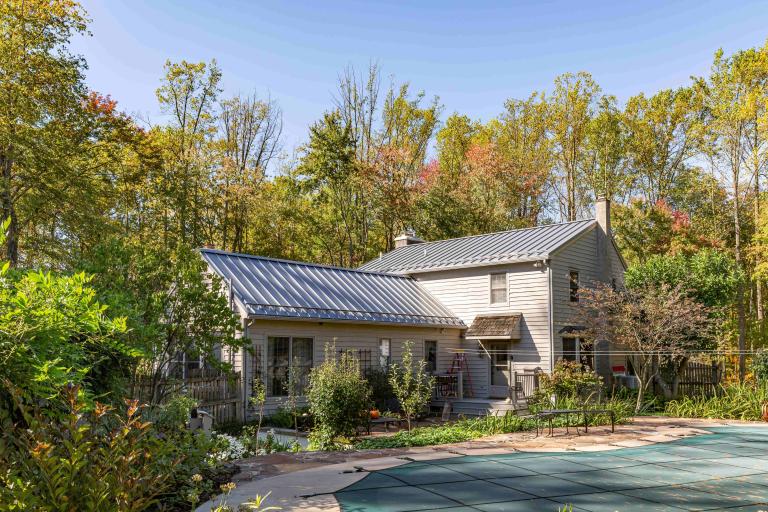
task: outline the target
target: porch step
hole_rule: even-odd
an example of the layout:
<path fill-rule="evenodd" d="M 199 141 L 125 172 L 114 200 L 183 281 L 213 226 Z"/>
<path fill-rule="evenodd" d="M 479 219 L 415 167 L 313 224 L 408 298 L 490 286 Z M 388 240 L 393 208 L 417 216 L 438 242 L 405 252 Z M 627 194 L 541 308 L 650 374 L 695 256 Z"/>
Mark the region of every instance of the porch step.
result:
<path fill-rule="evenodd" d="M 526 400 L 518 400 L 516 405 L 505 400 L 481 399 L 464 399 L 460 400 L 450 400 L 451 404 L 451 416 L 475 416 L 502 415 L 518 411 L 518 413 L 527 414 L 528 407 Z M 432 405 L 442 407 L 445 400 L 434 401 Z"/>

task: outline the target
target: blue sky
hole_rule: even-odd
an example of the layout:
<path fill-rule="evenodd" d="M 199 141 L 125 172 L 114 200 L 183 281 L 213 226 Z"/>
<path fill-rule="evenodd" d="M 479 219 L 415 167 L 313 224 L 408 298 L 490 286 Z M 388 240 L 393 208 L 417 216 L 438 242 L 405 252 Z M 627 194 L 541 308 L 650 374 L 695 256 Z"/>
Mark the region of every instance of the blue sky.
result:
<path fill-rule="evenodd" d="M 305 140 L 308 126 L 330 108 L 338 74 L 350 63 L 363 71 L 370 61 L 378 62 L 383 72 L 441 99 L 446 115 L 456 111 L 484 121 L 501 112 L 505 98 L 523 98 L 534 90 L 549 90 L 555 76 L 568 71 L 590 71 L 604 90 L 623 100 L 641 91 L 648 93 L 687 84 L 690 76 L 706 74 L 716 48 L 723 47 L 727 52 L 763 44 L 768 36 L 768 1 L 657 1 L 574 2 L 541 0 L 528 2 L 440 1 L 385 2 L 173 0 L 83 0 L 92 20 L 92 37 L 75 40 L 74 50 L 84 55 L 89 63 L 88 86 L 117 100 L 123 110 L 157 122 L 163 121 L 153 93 L 159 84 L 165 59 L 198 61 L 216 58 L 223 72 L 225 94 L 257 92 L 261 96 L 271 95 L 284 111 L 284 142 L 287 153 Z"/>

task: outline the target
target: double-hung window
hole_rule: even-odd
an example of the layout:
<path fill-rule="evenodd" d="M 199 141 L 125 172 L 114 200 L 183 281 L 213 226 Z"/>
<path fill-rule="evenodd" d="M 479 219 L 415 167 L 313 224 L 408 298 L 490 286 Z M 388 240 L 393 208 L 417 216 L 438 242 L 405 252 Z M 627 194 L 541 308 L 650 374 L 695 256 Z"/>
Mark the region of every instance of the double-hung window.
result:
<path fill-rule="evenodd" d="M 379 341 L 379 367 L 383 369 L 388 369 L 391 362 L 391 339 L 387 338 L 381 338 Z"/>
<path fill-rule="evenodd" d="M 507 303 L 507 273 L 495 273 L 490 275 L 490 304 L 503 304 Z"/>
<path fill-rule="evenodd" d="M 313 360 L 313 337 L 269 336 L 267 346 L 267 387 L 268 395 L 273 397 L 288 396 L 291 386 L 296 395 L 303 395 L 307 386 Z"/>
<path fill-rule="evenodd" d="M 569 271 L 569 299 L 571 303 L 575 303 L 579 302 L 579 271 Z"/>
<path fill-rule="evenodd" d="M 595 370 L 595 362 L 592 344 L 583 338 L 577 337 L 564 337 L 562 340 L 562 358 L 569 361 L 579 362 L 583 365 L 591 369 Z"/>

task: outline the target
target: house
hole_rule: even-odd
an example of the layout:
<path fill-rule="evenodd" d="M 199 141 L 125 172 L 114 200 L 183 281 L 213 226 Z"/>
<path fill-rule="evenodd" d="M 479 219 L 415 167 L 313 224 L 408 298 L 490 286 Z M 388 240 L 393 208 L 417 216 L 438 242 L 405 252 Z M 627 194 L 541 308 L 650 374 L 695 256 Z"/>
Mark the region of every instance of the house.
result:
<path fill-rule="evenodd" d="M 204 249 L 201 254 L 211 269 L 227 284 L 233 306 L 242 319 L 242 334 L 253 340 L 253 353 L 224 354 L 244 376 L 245 390 L 256 376 L 267 384 L 268 410 L 278 407 L 285 392 L 289 360 L 298 368 L 297 387 L 306 386 L 309 370 L 323 360 L 326 346 L 355 351 L 363 368 L 384 367 L 399 358 L 405 341 L 413 341 L 415 355 L 426 359 L 429 369 L 441 377 L 452 378 L 461 398 L 487 402 L 512 396 L 518 373 L 551 370 L 558 358 L 581 360 L 609 379 L 612 365 L 623 364 L 623 358 L 611 356 L 608 344 L 589 346 L 579 336 L 580 329 L 569 321 L 581 287 L 598 281 L 620 286 L 626 266 L 611 236 L 609 200 L 601 200 L 594 205 L 597 218 L 425 243 L 410 232 L 395 239 L 395 249 L 355 270 Z"/>

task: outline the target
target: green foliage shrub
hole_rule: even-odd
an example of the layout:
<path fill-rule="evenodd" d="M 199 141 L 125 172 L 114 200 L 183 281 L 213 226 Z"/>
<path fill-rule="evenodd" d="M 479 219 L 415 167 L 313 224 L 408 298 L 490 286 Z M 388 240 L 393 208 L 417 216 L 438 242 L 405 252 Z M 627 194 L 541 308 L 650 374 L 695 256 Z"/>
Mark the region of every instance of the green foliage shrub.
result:
<path fill-rule="evenodd" d="M 602 384 L 602 379 L 597 373 L 578 362 L 563 360 L 559 360 L 551 374 L 541 374 L 539 378 L 539 388 L 531 402 L 536 405 L 551 405 L 551 396 L 555 396 L 556 400 L 567 399 L 573 401 L 577 399 L 583 400 L 594 399 L 594 395 L 598 393 Z"/>
<path fill-rule="evenodd" d="M 167 403 L 150 408 L 145 411 L 143 415 L 145 419 L 152 422 L 155 429 L 159 431 L 172 433 L 184 429 L 190 417 L 190 411 L 198 406 L 198 402 L 193 398 L 183 395 L 179 395 L 170 399 Z"/>
<path fill-rule="evenodd" d="M 110 392 L 113 385 L 112 376 L 120 373 L 119 363 L 142 354 L 122 343 L 117 336 L 126 329 L 124 318 L 107 318 L 106 307 L 96 300 L 96 291 L 90 286 L 92 278 L 82 273 L 61 276 L 50 273 L 29 271 L 11 276 L 6 268 L 0 271 L 0 312 L 0 378 L 13 382 L 18 389 L 31 396 L 41 398 L 57 397 L 60 388 L 70 383 L 82 384 L 81 391 L 88 395 Z"/>
<path fill-rule="evenodd" d="M 367 372 L 365 377 L 371 389 L 371 397 L 374 407 L 381 411 L 395 411 L 400 407 L 394 395 L 393 389 L 389 379 L 389 373 L 385 370 L 377 368 L 373 368 Z"/>
<path fill-rule="evenodd" d="M 426 361 L 421 358 L 418 362 L 414 361 L 412 350 L 412 341 L 406 341 L 404 345 L 400 364 L 394 362 L 391 367 L 389 380 L 395 395 L 405 416 L 409 431 L 411 427 L 411 420 L 424 409 L 431 400 L 435 379 L 426 370 Z"/>
<path fill-rule="evenodd" d="M 702 396 L 686 396 L 668 402 L 665 409 L 665 414 L 669 416 L 692 418 L 729 419 L 757 421 L 761 419 L 761 412 L 762 404 L 768 402 L 768 385 L 754 385 L 747 383 L 739 384 L 720 385 L 716 395 L 710 397 Z"/>
<path fill-rule="evenodd" d="M 718 309 L 732 304 L 737 288 L 744 278 L 732 256 L 724 252 L 711 249 L 703 249 L 689 256 L 684 254 L 651 256 L 647 261 L 633 265 L 625 273 L 625 283 L 630 288 L 640 288 L 666 285 L 673 287 L 681 285 L 699 302 L 710 308 Z"/>
<path fill-rule="evenodd" d="M 327 345 L 325 351 L 325 359 L 322 364 L 312 369 L 307 397 L 314 422 L 314 427 L 310 435 L 310 440 L 313 446 L 323 450 L 334 449 L 338 444 L 357 437 L 358 428 L 367 422 L 370 406 L 370 388 L 360 372 L 359 362 L 351 353 L 343 352 L 337 357 L 334 345 Z"/>
<path fill-rule="evenodd" d="M 754 354 L 751 365 L 751 370 L 758 383 L 764 384 L 768 384 L 768 349 L 760 349 Z"/>
<path fill-rule="evenodd" d="M 15 504 L 16 510 L 84 511 L 129 512 L 145 510 L 158 503 L 161 495 L 171 490 L 173 468 L 181 459 L 179 452 L 169 443 L 154 434 L 149 423 L 142 421 L 136 403 L 129 403 L 124 414 L 99 403 L 88 413 L 77 386 L 71 386 L 65 391 L 61 413 L 54 416 L 25 404 L 20 391 L 10 388 L 22 420 L 14 423 L 7 411 L 3 414 L 0 441 L 0 504 Z"/>

